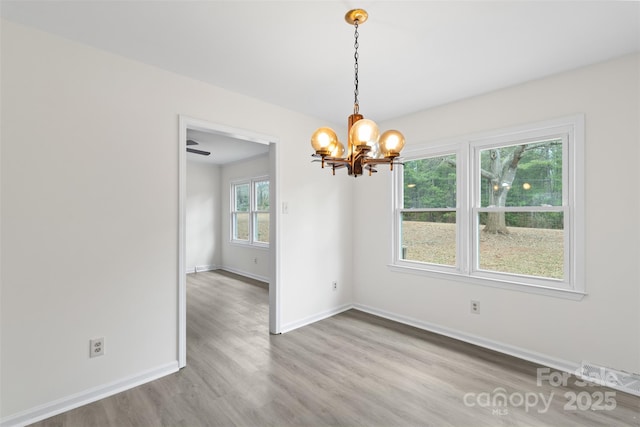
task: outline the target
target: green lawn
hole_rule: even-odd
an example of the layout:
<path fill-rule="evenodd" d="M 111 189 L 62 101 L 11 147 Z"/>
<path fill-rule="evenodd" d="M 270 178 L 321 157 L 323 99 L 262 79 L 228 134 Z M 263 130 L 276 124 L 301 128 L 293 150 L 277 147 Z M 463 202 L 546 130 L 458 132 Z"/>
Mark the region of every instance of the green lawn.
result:
<path fill-rule="evenodd" d="M 550 229 L 509 227 L 509 234 L 491 234 L 480 232 L 480 260 L 479 265 L 481 269 L 501 272 L 562 279 L 563 275 L 564 252 L 563 231 Z M 405 249 L 405 259 L 415 261 L 455 266 L 456 231 L 455 224 L 413 221 L 404 221 L 403 226 L 403 240 L 402 244 Z"/>

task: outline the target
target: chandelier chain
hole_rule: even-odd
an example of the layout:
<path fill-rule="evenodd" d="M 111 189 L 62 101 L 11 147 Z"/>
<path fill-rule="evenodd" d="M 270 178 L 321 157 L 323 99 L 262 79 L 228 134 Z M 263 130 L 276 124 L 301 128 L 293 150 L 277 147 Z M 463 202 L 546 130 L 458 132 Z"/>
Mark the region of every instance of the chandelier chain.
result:
<path fill-rule="evenodd" d="M 356 19 L 354 23 L 355 30 L 354 37 L 355 38 L 354 45 L 355 50 L 354 57 L 355 62 L 354 63 L 354 86 L 355 84 L 354 93 L 354 114 L 359 114 L 359 103 L 358 98 L 359 90 L 358 83 L 359 85 L 358 76 L 358 57 L 359 59 L 358 49 L 359 45 L 358 40 L 359 33 L 358 32 L 358 20 Z"/>

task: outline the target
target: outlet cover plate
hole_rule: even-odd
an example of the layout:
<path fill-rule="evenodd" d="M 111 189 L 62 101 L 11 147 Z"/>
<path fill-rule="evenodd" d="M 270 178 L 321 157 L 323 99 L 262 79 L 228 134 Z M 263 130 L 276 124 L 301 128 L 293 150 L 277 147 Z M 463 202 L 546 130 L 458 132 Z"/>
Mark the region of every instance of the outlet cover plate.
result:
<path fill-rule="evenodd" d="M 90 342 L 90 356 L 91 358 L 100 356 L 104 355 L 104 337 L 100 337 L 100 338 L 91 339 Z"/>
<path fill-rule="evenodd" d="M 480 314 L 480 303 L 481 302 L 472 300 L 470 304 L 470 309 L 471 313 L 476 314 Z"/>

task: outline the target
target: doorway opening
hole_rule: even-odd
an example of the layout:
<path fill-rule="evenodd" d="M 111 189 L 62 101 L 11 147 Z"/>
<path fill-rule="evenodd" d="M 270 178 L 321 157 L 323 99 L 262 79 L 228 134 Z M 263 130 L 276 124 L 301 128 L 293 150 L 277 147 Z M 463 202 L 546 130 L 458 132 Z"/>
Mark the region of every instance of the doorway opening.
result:
<path fill-rule="evenodd" d="M 198 271 L 198 263 L 191 258 L 187 264 L 187 172 L 190 163 L 194 169 L 207 170 L 207 162 L 213 169 L 215 164 L 221 165 L 257 161 L 262 163 L 266 169 L 269 180 L 269 198 L 270 202 L 269 227 L 269 246 L 260 261 L 265 263 L 258 277 L 268 283 L 269 295 L 269 331 L 273 334 L 280 333 L 280 317 L 278 273 L 278 237 L 279 233 L 278 220 L 278 186 L 277 138 L 247 130 L 230 127 L 184 116 L 179 116 L 179 216 L 178 257 L 178 361 L 181 368 L 186 366 L 186 333 L 186 281 L 188 272 Z M 219 223 L 230 224 L 229 211 L 219 210 Z M 229 197 L 228 191 L 220 186 L 218 195 L 220 199 Z M 221 235 L 218 241 L 228 245 L 229 235 Z M 203 266 L 207 269 L 217 268 L 215 260 Z M 259 257 L 251 255 L 251 259 L 257 263 Z M 224 269 L 224 259 L 219 265 Z M 216 231 L 219 235 L 223 226 Z"/>

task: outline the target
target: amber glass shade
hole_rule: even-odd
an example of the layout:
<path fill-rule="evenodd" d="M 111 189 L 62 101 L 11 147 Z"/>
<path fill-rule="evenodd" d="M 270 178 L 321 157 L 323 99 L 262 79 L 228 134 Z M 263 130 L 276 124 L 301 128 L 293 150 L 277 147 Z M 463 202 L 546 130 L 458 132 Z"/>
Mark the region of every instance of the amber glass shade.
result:
<path fill-rule="evenodd" d="M 328 154 L 334 150 L 338 142 L 337 136 L 335 132 L 330 128 L 326 127 L 321 127 L 316 130 L 313 134 L 311 138 L 311 144 L 316 153 L 320 152 Z"/>
<path fill-rule="evenodd" d="M 338 141 L 333 149 L 330 154 L 331 157 L 341 158 L 343 157 L 345 152 L 345 148 L 343 144 L 342 143 Z"/>
<path fill-rule="evenodd" d="M 404 137 L 402 133 L 396 130 L 388 130 L 381 135 L 379 143 L 381 152 L 384 157 L 393 157 L 398 156 L 400 152 L 403 148 L 405 143 Z"/>
<path fill-rule="evenodd" d="M 365 119 L 361 119 L 354 123 L 350 130 L 350 138 L 351 142 L 354 146 L 365 145 L 372 145 L 378 140 L 379 134 L 379 130 L 377 124 L 371 120 Z"/>

